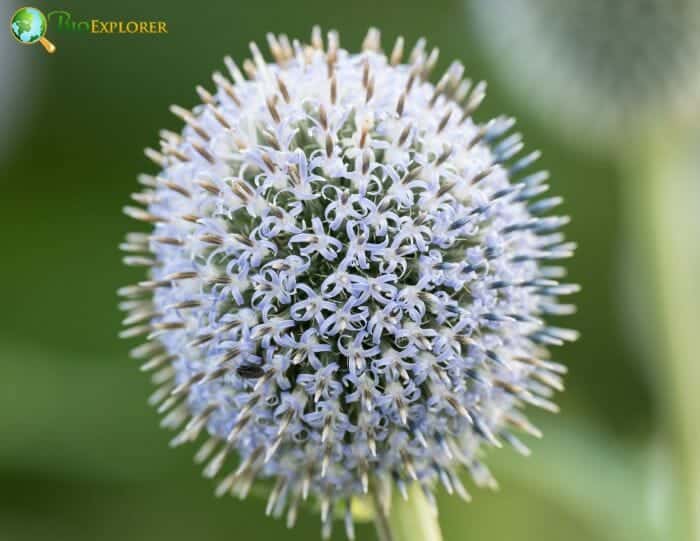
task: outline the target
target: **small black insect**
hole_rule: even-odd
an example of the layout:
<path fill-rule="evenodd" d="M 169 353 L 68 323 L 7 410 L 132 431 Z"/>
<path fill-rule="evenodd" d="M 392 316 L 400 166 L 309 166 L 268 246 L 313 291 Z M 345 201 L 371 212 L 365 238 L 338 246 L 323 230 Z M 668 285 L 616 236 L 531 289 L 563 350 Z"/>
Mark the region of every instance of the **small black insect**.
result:
<path fill-rule="evenodd" d="M 248 379 L 256 379 L 260 377 L 265 373 L 261 366 L 257 365 L 247 364 L 243 364 L 236 369 L 238 376 Z"/>

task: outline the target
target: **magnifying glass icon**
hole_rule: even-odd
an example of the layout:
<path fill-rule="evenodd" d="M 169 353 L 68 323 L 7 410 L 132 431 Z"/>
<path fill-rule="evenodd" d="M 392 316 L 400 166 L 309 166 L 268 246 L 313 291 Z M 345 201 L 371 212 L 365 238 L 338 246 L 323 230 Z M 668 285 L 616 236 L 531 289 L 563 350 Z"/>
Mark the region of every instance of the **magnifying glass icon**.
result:
<path fill-rule="evenodd" d="M 45 37 L 48 24 L 45 15 L 39 10 L 33 7 L 24 7 L 17 10 L 10 19 L 11 30 L 13 35 L 21 44 L 30 45 L 39 42 L 45 49 L 49 53 L 54 53 L 56 49 L 55 45 Z"/>

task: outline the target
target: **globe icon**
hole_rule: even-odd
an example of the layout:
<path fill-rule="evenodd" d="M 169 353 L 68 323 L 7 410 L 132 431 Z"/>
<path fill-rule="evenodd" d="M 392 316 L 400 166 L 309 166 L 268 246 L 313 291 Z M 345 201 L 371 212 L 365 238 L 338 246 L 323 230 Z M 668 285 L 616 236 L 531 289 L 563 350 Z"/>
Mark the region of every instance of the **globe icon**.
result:
<path fill-rule="evenodd" d="M 23 43 L 31 44 L 39 40 L 46 33 L 46 19 L 42 12 L 35 8 L 29 7 L 25 7 L 16 11 L 11 20 L 11 24 L 12 30 L 16 38 Z"/>
<path fill-rule="evenodd" d="M 10 22 L 13 35 L 18 41 L 24 44 L 32 44 L 39 42 L 51 53 L 55 51 L 55 46 L 49 41 L 44 36 L 47 30 L 47 20 L 45 16 L 39 9 L 32 7 L 24 7 L 17 10 L 13 15 Z"/>

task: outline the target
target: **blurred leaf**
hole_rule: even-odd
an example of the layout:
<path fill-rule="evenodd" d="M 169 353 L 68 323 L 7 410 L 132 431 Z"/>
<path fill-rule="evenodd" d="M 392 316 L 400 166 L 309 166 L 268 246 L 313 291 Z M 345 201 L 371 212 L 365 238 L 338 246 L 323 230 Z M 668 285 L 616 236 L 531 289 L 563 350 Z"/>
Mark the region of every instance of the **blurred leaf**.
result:
<path fill-rule="evenodd" d="M 204 539 L 211 541 L 282 539 L 287 541 L 320 539 L 320 521 L 318 515 L 304 508 L 300 509 L 298 522 L 293 529 L 287 529 L 284 520 L 275 520 L 264 515 L 264 502 L 254 498 L 241 501 L 230 497 L 217 499 L 213 495 L 210 486 L 201 480 L 193 484 L 165 477 L 157 481 L 102 482 L 7 473 L 0 469 L 0 481 L 4 489 L 0 493 L 0 539 L 11 541 L 95 541 L 152 540 L 185 541 Z M 358 539 L 372 539 L 372 526 L 357 524 Z M 345 541 L 342 524 L 336 523 L 333 540 Z"/>
<path fill-rule="evenodd" d="M 641 446 L 626 445 L 580 419 L 560 418 L 556 420 L 537 421 L 544 434 L 544 440 L 533 446 L 533 454 L 528 458 L 517 457 L 513 459 L 502 453 L 490 453 L 490 459 L 497 477 L 503 473 L 525 484 L 532 490 L 551 500 L 588 524 L 606 538 L 629 541 L 653 540 L 657 538 L 651 526 L 648 514 L 649 482 L 649 457 L 647 451 Z"/>
<path fill-rule="evenodd" d="M 135 361 L 129 359 L 81 358 L 66 359 L 65 355 L 29 348 L 5 346 L 0 354 L 3 360 L 3 376 L 0 380 L 0 431 L 4 443 L 0 447 L 0 463 L 20 469 L 48 472 L 73 478 L 135 480 L 143 480 L 162 477 L 183 461 L 185 453 L 168 451 L 168 433 L 158 429 L 157 415 L 145 402 L 151 388 L 146 378 L 138 372 Z"/>

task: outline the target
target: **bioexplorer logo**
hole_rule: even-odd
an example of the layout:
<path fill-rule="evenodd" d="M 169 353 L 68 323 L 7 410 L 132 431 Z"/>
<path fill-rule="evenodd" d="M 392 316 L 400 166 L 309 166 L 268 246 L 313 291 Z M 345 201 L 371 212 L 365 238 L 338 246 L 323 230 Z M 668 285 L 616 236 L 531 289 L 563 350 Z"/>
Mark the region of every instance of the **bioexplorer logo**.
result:
<path fill-rule="evenodd" d="M 168 34 L 167 23 L 161 20 L 104 20 L 96 18 L 81 20 L 75 20 L 68 11 L 52 11 L 48 13 L 48 19 L 52 25 L 56 25 L 57 31 L 81 32 L 93 34 Z"/>
<path fill-rule="evenodd" d="M 11 17 L 10 26 L 13 35 L 20 43 L 28 45 L 40 42 L 49 54 L 55 52 L 56 48 L 54 44 L 45 37 L 49 23 L 57 32 L 64 32 L 94 34 L 168 34 L 167 21 L 157 20 L 105 20 L 96 18 L 76 20 L 72 16 L 70 12 L 63 10 L 50 11 L 46 17 L 39 9 L 32 7 L 24 7 L 17 10 Z"/>

